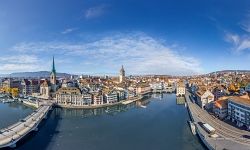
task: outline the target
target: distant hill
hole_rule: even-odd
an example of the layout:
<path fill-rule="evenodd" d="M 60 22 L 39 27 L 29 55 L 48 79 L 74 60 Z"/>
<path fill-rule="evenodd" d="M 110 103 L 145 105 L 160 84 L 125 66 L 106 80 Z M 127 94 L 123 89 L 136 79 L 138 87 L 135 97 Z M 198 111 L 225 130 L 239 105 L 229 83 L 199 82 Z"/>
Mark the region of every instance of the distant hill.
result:
<path fill-rule="evenodd" d="M 237 71 L 239 73 L 250 73 L 250 70 L 220 70 L 222 71 L 218 71 L 210 73 L 210 74 L 217 73 L 223 73 L 236 72 Z"/>
<path fill-rule="evenodd" d="M 19 72 L 8 74 L 1 74 L 0 76 L 3 77 L 19 77 L 17 78 L 26 77 L 36 78 L 41 77 L 48 77 L 50 76 L 50 72 L 48 71 L 39 71 L 37 72 Z M 70 77 L 71 75 L 72 74 L 62 73 L 57 73 L 57 76 L 60 77 Z"/>

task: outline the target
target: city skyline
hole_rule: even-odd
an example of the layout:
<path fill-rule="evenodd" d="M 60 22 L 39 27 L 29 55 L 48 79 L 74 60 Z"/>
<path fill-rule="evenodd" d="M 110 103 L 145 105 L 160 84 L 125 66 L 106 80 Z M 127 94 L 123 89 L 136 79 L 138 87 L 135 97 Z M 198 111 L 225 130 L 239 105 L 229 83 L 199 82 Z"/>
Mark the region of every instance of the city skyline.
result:
<path fill-rule="evenodd" d="M 52 57 L 54 54 L 58 72 L 63 72 L 77 74 L 116 74 L 123 64 L 128 74 L 156 74 L 183 75 L 202 74 L 220 70 L 249 70 L 249 66 L 248 62 L 250 58 L 249 52 L 250 42 L 249 2 L 242 0 L 241 3 L 232 1 L 211 1 L 207 2 L 193 1 L 186 2 L 182 1 L 135 1 L 118 2 L 116 1 L 63 1 L 40 1 L 34 2 L 30 0 L 26 0 L 21 2 L 5 1 L 0 2 L 0 46 L 1 52 L 0 63 L 1 67 L 0 70 L 1 74 L 16 72 L 39 71 L 50 70 Z"/>

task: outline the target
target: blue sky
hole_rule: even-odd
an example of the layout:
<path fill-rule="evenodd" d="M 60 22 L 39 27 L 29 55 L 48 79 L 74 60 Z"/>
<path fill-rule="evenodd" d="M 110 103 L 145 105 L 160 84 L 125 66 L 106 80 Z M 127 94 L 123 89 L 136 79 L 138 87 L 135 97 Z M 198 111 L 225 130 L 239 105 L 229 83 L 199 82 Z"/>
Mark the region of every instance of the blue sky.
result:
<path fill-rule="evenodd" d="M 125 0 L 52 0 L 18 0 L 1 0 L 0 5 L 0 73 L 7 73 L 25 71 L 50 70 L 51 66 L 52 56 L 55 55 L 56 67 L 58 72 L 64 72 L 82 74 L 117 74 L 122 64 L 124 65 L 127 74 L 158 74 L 185 75 L 206 73 L 218 70 L 231 69 L 250 69 L 250 2 L 246 0 L 211 0 L 207 1 L 195 0 Z"/>

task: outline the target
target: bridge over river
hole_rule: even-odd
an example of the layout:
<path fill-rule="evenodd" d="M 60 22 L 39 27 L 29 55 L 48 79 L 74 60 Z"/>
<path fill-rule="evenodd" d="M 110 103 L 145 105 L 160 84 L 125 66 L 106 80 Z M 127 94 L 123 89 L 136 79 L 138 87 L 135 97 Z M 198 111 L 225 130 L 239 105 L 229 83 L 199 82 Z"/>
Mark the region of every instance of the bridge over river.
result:
<path fill-rule="evenodd" d="M 51 103 L 50 105 L 42 105 L 31 114 L 25 118 L 14 124 L 6 128 L 0 130 L 0 148 L 9 147 L 16 147 L 16 143 L 28 134 L 33 131 L 37 131 L 38 130 L 38 126 L 41 121 L 46 118 L 49 111 L 52 107 Z"/>

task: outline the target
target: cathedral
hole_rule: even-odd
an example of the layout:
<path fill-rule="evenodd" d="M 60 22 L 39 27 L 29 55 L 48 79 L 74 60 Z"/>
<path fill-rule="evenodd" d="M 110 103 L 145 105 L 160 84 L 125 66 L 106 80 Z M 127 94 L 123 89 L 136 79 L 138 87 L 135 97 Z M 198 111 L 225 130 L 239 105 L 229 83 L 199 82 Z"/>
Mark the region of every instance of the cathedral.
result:
<path fill-rule="evenodd" d="M 54 97 L 55 95 L 55 93 L 57 89 L 56 71 L 55 66 L 54 56 L 53 55 L 52 68 L 50 75 L 50 80 L 45 79 L 41 85 L 40 86 L 40 92 L 41 98 L 45 99 L 49 99 Z"/>

